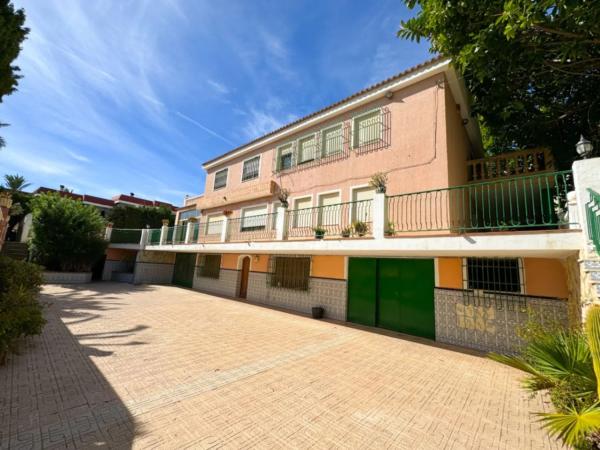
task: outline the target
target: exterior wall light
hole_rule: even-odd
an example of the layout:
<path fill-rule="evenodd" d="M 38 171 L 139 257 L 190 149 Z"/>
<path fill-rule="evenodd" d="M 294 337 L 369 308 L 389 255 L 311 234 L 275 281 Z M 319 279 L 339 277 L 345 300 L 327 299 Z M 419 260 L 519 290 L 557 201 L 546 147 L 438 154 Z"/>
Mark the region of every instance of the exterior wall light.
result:
<path fill-rule="evenodd" d="M 576 144 L 576 150 L 579 155 L 584 159 L 588 157 L 592 153 L 593 149 L 593 144 L 582 135 L 580 135 L 580 139 Z"/>

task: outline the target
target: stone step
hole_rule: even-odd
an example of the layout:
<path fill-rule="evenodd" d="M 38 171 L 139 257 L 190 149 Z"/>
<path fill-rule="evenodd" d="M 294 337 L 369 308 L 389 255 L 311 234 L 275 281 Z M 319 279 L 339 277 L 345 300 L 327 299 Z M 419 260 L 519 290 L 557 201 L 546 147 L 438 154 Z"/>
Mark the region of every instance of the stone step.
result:
<path fill-rule="evenodd" d="M 590 278 L 594 283 L 600 283 L 600 270 L 597 270 L 589 272 Z"/>
<path fill-rule="evenodd" d="M 588 259 L 583 261 L 584 269 L 587 271 L 595 271 L 600 270 L 600 260 L 592 260 Z"/>
<path fill-rule="evenodd" d="M 28 251 L 28 247 L 27 243 L 5 241 L 2 246 L 1 253 L 6 256 L 16 259 L 23 260 L 27 259 L 29 253 Z"/>

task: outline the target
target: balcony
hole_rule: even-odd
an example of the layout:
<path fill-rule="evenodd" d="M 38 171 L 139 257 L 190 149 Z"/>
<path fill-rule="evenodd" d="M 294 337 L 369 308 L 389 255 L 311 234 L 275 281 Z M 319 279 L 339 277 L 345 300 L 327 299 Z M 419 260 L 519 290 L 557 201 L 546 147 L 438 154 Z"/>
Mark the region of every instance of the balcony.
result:
<path fill-rule="evenodd" d="M 196 203 L 196 208 L 200 210 L 204 210 L 213 208 L 222 207 L 226 205 L 248 201 L 266 197 L 270 197 L 277 192 L 277 184 L 272 180 L 263 182 L 244 184 L 231 190 L 225 189 L 211 192 L 198 199 Z"/>
<path fill-rule="evenodd" d="M 520 176 L 537 174 L 554 171 L 554 160 L 551 152 L 547 149 L 533 149 L 507 153 L 491 157 L 468 161 L 467 164 L 467 174 L 469 182 L 487 181 Z"/>

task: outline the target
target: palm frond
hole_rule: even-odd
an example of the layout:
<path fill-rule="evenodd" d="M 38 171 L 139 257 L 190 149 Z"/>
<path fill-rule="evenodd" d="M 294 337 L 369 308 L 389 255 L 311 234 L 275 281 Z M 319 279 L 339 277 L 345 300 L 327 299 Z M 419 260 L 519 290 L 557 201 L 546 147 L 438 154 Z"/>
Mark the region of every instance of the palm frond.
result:
<path fill-rule="evenodd" d="M 570 446 L 580 445 L 587 435 L 591 432 L 600 429 L 600 403 L 595 404 L 578 410 L 573 408 L 564 413 L 536 413 L 544 427 L 548 429 L 550 435 L 559 438 L 566 444 Z"/>

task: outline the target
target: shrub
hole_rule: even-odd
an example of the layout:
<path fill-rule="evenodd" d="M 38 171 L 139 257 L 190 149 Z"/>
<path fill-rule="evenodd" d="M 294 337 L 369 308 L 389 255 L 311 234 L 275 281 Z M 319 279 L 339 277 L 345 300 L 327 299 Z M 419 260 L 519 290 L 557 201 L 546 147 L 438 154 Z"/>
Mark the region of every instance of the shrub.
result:
<path fill-rule="evenodd" d="M 153 207 L 137 207 L 129 205 L 116 205 L 108 214 L 108 220 L 113 223 L 115 228 L 139 229 L 144 228 L 148 225 L 152 228 L 161 228 L 163 218 L 169 220 L 169 225 L 173 225 L 175 217 L 171 209 L 165 206 Z"/>
<path fill-rule="evenodd" d="M 4 363 L 7 353 L 14 349 L 18 339 L 25 336 L 40 334 L 45 323 L 42 313 L 42 308 L 37 298 L 43 280 L 40 267 L 34 264 L 16 260 L 0 255 L 0 365 Z"/>
<path fill-rule="evenodd" d="M 50 270 L 67 271 L 89 271 L 94 263 L 103 255 L 107 244 L 104 239 L 105 222 L 96 208 L 84 204 L 80 201 L 60 196 L 54 192 L 37 196 L 32 201 L 33 219 L 32 223 L 33 237 L 31 241 L 31 249 L 35 260 Z"/>
<path fill-rule="evenodd" d="M 356 234 L 360 237 L 364 236 L 368 231 L 368 224 L 362 221 L 354 221 L 352 225 L 353 228 Z"/>

